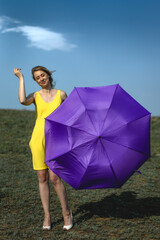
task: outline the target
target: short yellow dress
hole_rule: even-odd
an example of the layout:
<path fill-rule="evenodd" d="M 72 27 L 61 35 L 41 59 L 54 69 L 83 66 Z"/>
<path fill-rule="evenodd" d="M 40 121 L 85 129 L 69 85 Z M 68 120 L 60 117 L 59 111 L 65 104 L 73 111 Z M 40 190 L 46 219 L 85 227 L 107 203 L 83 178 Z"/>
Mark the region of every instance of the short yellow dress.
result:
<path fill-rule="evenodd" d="M 35 124 L 29 144 L 32 153 L 33 169 L 36 170 L 40 170 L 47 169 L 48 167 L 45 163 L 45 118 L 53 112 L 61 103 L 61 99 L 60 90 L 59 91 L 58 89 L 55 97 L 52 101 L 48 103 L 43 100 L 39 92 L 36 92 L 35 100 L 36 114 L 36 120 Z"/>

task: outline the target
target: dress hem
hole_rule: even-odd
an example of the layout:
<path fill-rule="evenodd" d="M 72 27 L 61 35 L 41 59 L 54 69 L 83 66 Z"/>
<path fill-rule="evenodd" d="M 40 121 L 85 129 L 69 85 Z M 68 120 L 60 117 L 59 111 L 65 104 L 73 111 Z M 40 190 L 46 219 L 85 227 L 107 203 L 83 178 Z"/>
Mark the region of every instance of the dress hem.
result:
<path fill-rule="evenodd" d="M 33 168 L 33 170 L 42 170 L 49 169 L 49 167 L 45 167 L 47 168 L 36 169 L 38 168 Z"/>

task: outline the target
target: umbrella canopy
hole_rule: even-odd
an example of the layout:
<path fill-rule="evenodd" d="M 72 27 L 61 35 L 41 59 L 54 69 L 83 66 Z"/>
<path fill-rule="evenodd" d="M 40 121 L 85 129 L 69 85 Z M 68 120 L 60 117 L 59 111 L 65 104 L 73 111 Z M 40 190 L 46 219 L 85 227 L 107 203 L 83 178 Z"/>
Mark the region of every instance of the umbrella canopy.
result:
<path fill-rule="evenodd" d="M 69 184 L 76 189 L 109 188 L 116 188 L 122 186 L 126 181 L 150 156 L 150 113 L 136 101 L 125 91 L 121 88 L 119 84 L 101 87 L 76 87 L 65 101 L 51 114 L 45 120 L 45 162 L 52 171 Z"/>

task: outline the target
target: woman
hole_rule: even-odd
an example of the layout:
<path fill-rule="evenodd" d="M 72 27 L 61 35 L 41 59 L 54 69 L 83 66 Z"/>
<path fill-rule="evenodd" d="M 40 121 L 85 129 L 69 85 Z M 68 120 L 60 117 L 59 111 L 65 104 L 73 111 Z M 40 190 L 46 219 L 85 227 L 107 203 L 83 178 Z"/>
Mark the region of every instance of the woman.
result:
<path fill-rule="evenodd" d="M 39 182 L 39 187 L 40 195 L 44 211 L 44 216 L 43 229 L 51 230 L 51 222 L 49 200 L 49 177 L 55 189 L 61 204 L 64 223 L 63 229 L 68 230 L 72 228 L 73 224 L 73 220 L 72 213 L 69 209 L 67 199 L 66 190 L 64 185 L 60 178 L 49 169 L 45 163 L 45 145 L 44 130 L 45 118 L 59 106 L 67 97 L 66 93 L 60 90 L 54 89 L 52 84 L 53 80 L 51 75 L 52 73 L 46 68 L 41 66 L 37 66 L 32 69 L 32 74 L 33 78 L 42 89 L 39 91 L 33 93 L 26 97 L 24 79 L 19 67 L 14 69 L 14 73 L 19 79 L 19 100 L 21 104 L 26 105 L 35 104 L 37 116 L 35 125 L 29 145 L 31 149 L 32 155 L 33 165 L 33 169 L 37 171 Z"/>

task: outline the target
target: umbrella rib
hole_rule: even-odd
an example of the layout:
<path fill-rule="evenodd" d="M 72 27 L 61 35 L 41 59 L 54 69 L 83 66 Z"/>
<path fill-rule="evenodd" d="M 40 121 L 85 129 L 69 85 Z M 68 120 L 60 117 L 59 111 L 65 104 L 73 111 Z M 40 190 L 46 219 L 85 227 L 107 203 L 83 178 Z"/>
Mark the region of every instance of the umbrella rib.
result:
<path fill-rule="evenodd" d="M 114 132 L 119 130 L 124 127 L 131 124 L 132 123 L 149 115 L 151 114 L 149 113 L 145 115 L 133 120 L 132 121 L 127 123 L 120 127 L 111 131 L 107 132 L 107 134 L 114 133 Z M 111 142 L 122 146 L 125 147 L 126 147 L 140 153 L 145 155 L 147 156 L 149 155 L 145 153 L 137 150 L 125 145 L 112 141 L 109 139 L 105 139 L 103 136 L 103 139 Z"/>
<path fill-rule="evenodd" d="M 111 106 L 113 102 L 113 100 L 115 96 L 117 89 L 119 85 L 120 84 L 115 84 L 117 85 L 113 96 L 108 110 L 104 119 L 103 124 L 101 128 L 101 129 L 100 133 L 102 130 L 107 117 L 108 113 L 111 108 Z"/>
<path fill-rule="evenodd" d="M 95 130 L 96 133 L 97 131 L 88 113 L 84 103 L 81 97 L 80 96 L 79 92 L 78 92 L 77 88 L 74 89 L 76 90 L 78 97 L 79 95 L 79 98 L 81 101 L 85 109 L 90 120 Z"/>
<path fill-rule="evenodd" d="M 105 147 L 104 146 L 102 142 L 103 141 L 101 141 L 103 149 L 104 149 L 104 151 L 106 154 L 109 160 L 109 164 L 112 172 L 114 176 L 118 186 L 120 187 L 121 186 L 116 176 L 115 172 L 111 163 L 111 161 Z"/>
<path fill-rule="evenodd" d="M 69 150 L 56 156 L 56 157 L 52 159 L 54 159 L 58 158 L 70 152 L 71 152 L 77 148 L 82 146 L 86 144 L 87 143 L 93 142 L 93 140 L 89 140 L 91 141 L 88 141 L 76 146 Z M 80 163 L 82 164 L 81 161 Z"/>
<path fill-rule="evenodd" d="M 149 155 L 145 153 L 134 149 L 132 148 L 119 143 L 117 143 L 113 141 L 103 138 L 103 140 L 108 141 L 115 144 L 119 145 L 132 150 L 141 154 L 143 154 L 147 156 Z"/>
<path fill-rule="evenodd" d="M 119 86 L 121 85 L 117 84 L 114 94 L 112 98 L 112 100 L 109 108 L 104 119 L 104 122 L 102 127 L 101 130 L 102 131 L 105 121 L 107 117 L 108 113 L 112 107 L 113 101 L 115 96 L 118 89 L 118 87 L 121 87 Z M 146 110 L 148 113 L 146 114 L 145 112 L 145 115 L 134 120 L 133 121 L 137 120 L 151 114 L 151 113 Z M 123 126 L 124 126 L 127 124 L 125 123 Z M 138 102 L 137 103 L 140 105 Z M 131 120 L 131 122 L 132 122 L 132 121 Z"/>
<path fill-rule="evenodd" d="M 62 123 L 58 122 L 54 120 L 47 119 L 47 121 L 54 122 L 58 124 L 63 125 L 67 127 L 69 127 L 77 130 L 78 128 L 78 130 L 86 133 L 94 137 L 98 136 L 91 133 L 76 127 L 72 126 Z"/>
<path fill-rule="evenodd" d="M 149 115 L 151 114 L 149 113 L 147 114 L 142 116 L 138 118 L 124 124 L 118 128 L 107 132 L 107 134 L 109 134 L 121 129 L 122 128 L 136 121 Z"/>
<path fill-rule="evenodd" d="M 87 167 L 82 177 L 80 182 L 79 183 L 78 188 L 77 186 L 77 190 L 81 184 L 82 181 L 84 176 L 85 176 L 86 170 L 87 172 L 88 167 Z M 93 155 L 93 153 L 95 149 L 93 148 L 92 154 L 90 158 L 91 159 Z"/>

